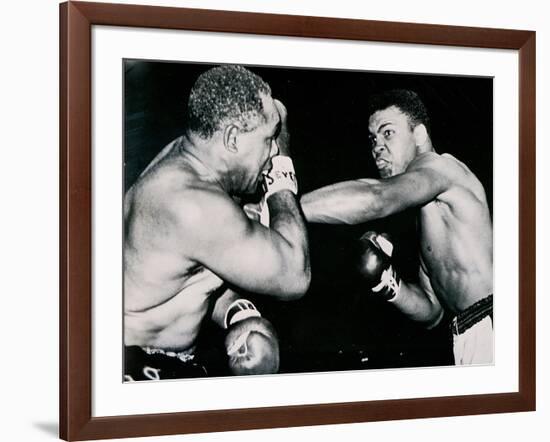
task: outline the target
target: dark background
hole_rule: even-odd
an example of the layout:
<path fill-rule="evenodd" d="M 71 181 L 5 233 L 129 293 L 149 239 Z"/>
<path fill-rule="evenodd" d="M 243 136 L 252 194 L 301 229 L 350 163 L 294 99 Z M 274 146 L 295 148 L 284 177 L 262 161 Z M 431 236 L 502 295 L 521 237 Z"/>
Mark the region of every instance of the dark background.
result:
<path fill-rule="evenodd" d="M 403 88 L 415 90 L 424 101 L 431 119 L 432 140 L 437 153 L 449 152 L 467 164 L 484 185 L 492 214 L 493 92 L 492 78 L 465 77 L 247 66 L 270 84 L 274 97 L 280 99 L 288 109 L 292 152 L 301 193 L 338 181 L 378 175 L 370 155 L 365 109 L 369 95 L 386 89 Z M 313 283 L 302 300 L 290 302 L 272 301 L 268 298 L 249 295 L 266 318 L 270 319 L 278 332 L 281 348 L 281 372 L 299 372 L 451 365 L 453 360 L 447 316 L 436 329 L 427 331 L 405 318 L 390 305 L 368 296 L 353 273 L 349 251 L 358 237 L 368 229 L 389 233 L 394 241 L 396 266 L 406 280 L 415 281 L 418 267 L 415 209 L 374 222 L 356 226 L 309 225 Z M 184 132 L 187 100 L 191 87 L 199 74 L 216 65 L 125 60 L 125 185 L 127 189 L 147 165 L 164 146 Z M 199 347 L 212 368 L 211 375 L 225 375 L 221 331 L 207 324 L 201 334 Z"/>

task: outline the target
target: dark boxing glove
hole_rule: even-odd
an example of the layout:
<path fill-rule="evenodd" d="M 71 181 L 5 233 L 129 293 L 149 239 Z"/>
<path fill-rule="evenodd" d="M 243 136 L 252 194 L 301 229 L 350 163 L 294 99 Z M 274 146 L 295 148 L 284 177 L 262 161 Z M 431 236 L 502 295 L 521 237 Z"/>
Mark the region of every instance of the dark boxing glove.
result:
<path fill-rule="evenodd" d="M 366 283 L 367 287 L 376 295 L 388 301 L 392 300 L 399 294 L 401 281 L 399 276 L 392 266 L 391 257 L 393 250 L 393 245 L 387 238 L 374 232 L 367 232 L 358 240 L 358 254 L 356 263 L 359 274 Z"/>
<path fill-rule="evenodd" d="M 279 344 L 274 330 L 269 321 L 262 317 L 251 302 L 240 298 L 228 308 L 226 316 L 226 324 L 229 328 L 224 342 L 229 359 L 229 370 L 235 375 L 267 374 L 279 372 Z"/>

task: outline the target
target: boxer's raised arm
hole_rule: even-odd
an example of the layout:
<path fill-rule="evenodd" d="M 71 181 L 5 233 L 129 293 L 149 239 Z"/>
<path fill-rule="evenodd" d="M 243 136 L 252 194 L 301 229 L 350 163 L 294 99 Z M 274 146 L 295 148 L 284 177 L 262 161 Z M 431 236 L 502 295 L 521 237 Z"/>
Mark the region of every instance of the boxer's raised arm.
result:
<path fill-rule="evenodd" d="M 376 195 L 376 184 L 375 180 L 355 180 L 351 181 L 340 182 L 317 189 L 302 196 L 300 201 L 305 218 L 309 222 L 331 224 L 357 224 L 380 217 L 378 208 L 377 207 L 378 199 Z"/>
<path fill-rule="evenodd" d="M 182 239 L 186 245 L 186 250 L 191 250 L 193 259 L 200 263 L 226 281 L 247 291 L 274 296 L 283 299 L 295 299 L 300 297 L 308 290 L 310 279 L 310 266 L 306 228 L 293 194 L 289 191 L 280 191 L 270 197 L 267 202 L 272 210 L 270 229 L 248 219 L 242 209 L 225 196 L 206 191 L 195 199 L 192 210 L 187 202 L 185 212 L 182 208 L 178 221 Z"/>
<path fill-rule="evenodd" d="M 409 168 L 407 172 L 385 179 L 361 179 L 337 183 L 313 191 L 302 196 L 301 201 L 302 208 L 307 221 L 312 222 L 334 224 L 357 224 L 384 217 L 404 210 L 413 206 L 418 206 L 434 199 L 439 195 L 449 189 L 452 184 L 447 168 L 437 168 L 432 160 L 429 165 L 424 161 Z"/>

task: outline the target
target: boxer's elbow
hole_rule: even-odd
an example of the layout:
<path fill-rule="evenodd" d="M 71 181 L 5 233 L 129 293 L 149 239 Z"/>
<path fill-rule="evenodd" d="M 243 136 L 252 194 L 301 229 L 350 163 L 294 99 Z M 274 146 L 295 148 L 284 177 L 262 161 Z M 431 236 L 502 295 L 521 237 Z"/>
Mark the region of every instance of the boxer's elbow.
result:
<path fill-rule="evenodd" d="M 296 276 L 295 274 L 296 281 L 294 293 L 296 299 L 300 298 L 305 295 L 308 290 L 310 286 L 311 280 L 311 271 L 309 249 L 307 239 L 302 246 L 297 254 L 297 261 L 295 265 Z"/>
<path fill-rule="evenodd" d="M 277 283 L 280 290 L 278 297 L 283 300 L 294 300 L 302 298 L 309 288 L 311 280 L 311 272 L 309 250 L 307 236 L 301 234 L 293 241 L 284 240 L 279 242 L 279 253 L 278 264 L 274 267 L 279 269 L 276 273 Z"/>
<path fill-rule="evenodd" d="M 311 271 L 309 263 L 309 258 L 306 256 L 298 258 L 292 265 L 289 265 L 284 273 L 285 275 L 281 281 L 281 289 L 279 295 L 280 299 L 290 301 L 297 300 L 303 297 L 310 287 L 311 277 Z"/>
<path fill-rule="evenodd" d="M 430 315 L 427 319 L 424 325 L 427 330 L 430 330 L 434 328 L 439 325 L 444 315 L 444 313 L 443 308 L 439 305 L 434 305 Z"/>
<path fill-rule="evenodd" d="M 310 269 L 309 264 L 302 269 L 299 273 L 296 278 L 296 282 L 294 288 L 291 298 L 295 300 L 303 297 L 309 289 L 311 281 L 311 273 Z"/>
<path fill-rule="evenodd" d="M 305 295 L 309 288 L 311 280 L 311 273 L 309 268 L 302 271 L 295 272 L 295 274 L 289 278 L 289 282 L 287 285 L 286 290 L 284 294 L 284 300 L 291 301 L 301 299 Z"/>

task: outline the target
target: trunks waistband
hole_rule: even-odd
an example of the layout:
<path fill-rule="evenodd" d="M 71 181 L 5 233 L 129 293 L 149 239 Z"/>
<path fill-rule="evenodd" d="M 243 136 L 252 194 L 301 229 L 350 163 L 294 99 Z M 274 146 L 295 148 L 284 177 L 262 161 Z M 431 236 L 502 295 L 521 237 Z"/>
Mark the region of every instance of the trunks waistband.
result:
<path fill-rule="evenodd" d="M 493 315 L 493 296 L 492 294 L 473 304 L 465 310 L 457 315 L 451 322 L 452 334 L 459 335 L 463 333 L 489 315 L 492 321 Z"/>
<path fill-rule="evenodd" d="M 145 347 L 141 347 L 145 352 L 150 355 L 159 354 L 165 355 L 171 357 L 177 358 L 183 362 L 188 362 L 192 361 L 195 357 L 195 347 L 192 347 L 186 350 L 180 352 L 168 351 L 159 348 Z"/>

